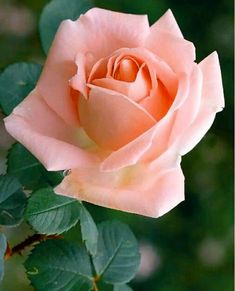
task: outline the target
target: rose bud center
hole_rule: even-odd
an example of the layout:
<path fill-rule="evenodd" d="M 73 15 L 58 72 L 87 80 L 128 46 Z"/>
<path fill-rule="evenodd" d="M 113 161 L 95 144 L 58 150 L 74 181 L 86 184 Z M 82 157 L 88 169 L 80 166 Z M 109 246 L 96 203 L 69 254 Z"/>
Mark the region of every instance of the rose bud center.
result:
<path fill-rule="evenodd" d="M 133 82 L 136 78 L 137 73 L 139 69 L 139 67 L 137 63 L 134 60 L 130 59 L 122 59 L 119 64 L 117 69 L 114 73 L 114 78 L 121 81 L 129 82 Z"/>

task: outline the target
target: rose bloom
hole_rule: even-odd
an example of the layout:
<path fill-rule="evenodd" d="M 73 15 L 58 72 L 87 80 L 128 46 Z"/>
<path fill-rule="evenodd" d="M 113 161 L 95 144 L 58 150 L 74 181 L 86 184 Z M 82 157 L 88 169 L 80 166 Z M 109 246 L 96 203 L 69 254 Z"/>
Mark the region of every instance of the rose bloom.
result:
<path fill-rule="evenodd" d="M 195 63 L 195 46 L 190 42 L 185 40 L 170 9 L 150 28 L 147 16 L 126 14 L 94 8 L 90 10 L 76 21 L 66 20 L 62 22 L 56 34 L 40 78 L 36 87 L 22 103 L 16 107 L 11 115 L 4 120 L 9 133 L 33 153 L 49 171 L 70 169 L 69 173 L 55 189 L 56 193 L 72 197 L 106 207 L 153 217 L 161 216 L 184 200 L 184 176 L 180 167 L 181 157 L 192 149 L 201 139 L 212 125 L 216 112 L 221 111 L 224 106 L 224 99 L 219 61 L 216 51 L 199 63 Z"/>

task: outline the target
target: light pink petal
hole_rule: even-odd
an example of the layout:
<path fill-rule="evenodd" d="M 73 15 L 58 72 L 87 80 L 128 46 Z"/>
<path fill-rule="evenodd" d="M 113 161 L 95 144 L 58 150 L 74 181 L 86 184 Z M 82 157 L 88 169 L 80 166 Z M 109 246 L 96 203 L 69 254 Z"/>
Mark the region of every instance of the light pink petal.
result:
<path fill-rule="evenodd" d="M 60 26 L 54 40 L 48 56 L 41 76 L 38 83 L 38 90 L 39 92 L 50 107 L 55 111 L 70 125 L 78 125 L 78 118 L 76 109 L 70 95 L 70 87 L 69 80 L 76 74 L 77 68 L 75 61 L 75 57 L 79 51 L 78 52 L 77 39 L 77 23 L 66 19 Z"/>
<path fill-rule="evenodd" d="M 222 110 L 223 109 L 225 105 L 223 88 L 221 72 L 220 67 L 220 65 L 217 52 L 213 52 L 200 63 L 199 66 L 202 71 L 203 75 L 203 99 L 206 104 L 207 102 L 209 107 L 210 106 L 214 108 L 217 112 Z"/>
<path fill-rule="evenodd" d="M 143 98 L 144 97 L 148 96 L 151 90 L 151 80 L 150 75 L 148 69 L 146 65 L 142 65 L 136 77 L 135 81 L 131 84 L 128 92 L 128 96 L 134 101 L 137 102 Z"/>
<path fill-rule="evenodd" d="M 149 33 L 149 26 L 148 19 L 146 15 L 135 15 L 116 12 L 111 11 L 97 8 L 94 8 L 90 10 L 84 15 L 77 20 L 81 22 L 82 29 L 80 37 L 83 44 L 83 50 L 90 51 L 96 56 L 97 60 L 102 57 L 106 56 L 112 53 L 116 50 L 124 47 L 128 48 L 134 47 L 138 47 L 142 45 L 146 37 Z"/>
<path fill-rule="evenodd" d="M 164 117 L 169 109 L 173 101 L 173 100 L 169 95 L 166 89 L 162 84 L 163 83 L 159 81 L 157 86 L 153 91 L 152 89 L 151 95 L 146 98 L 142 99 L 139 103 L 144 108 L 158 121 Z"/>
<path fill-rule="evenodd" d="M 156 23 L 151 26 L 151 28 L 155 27 L 156 28 L 161 29 L 168 32 L 173 34 L 174 35 L 178 37 L 183 38 L 182 32 L 181 31 L 179 27 L 171 10 L 169 9 L 168 9 L 165 14 L 156 21 Z"/>
<path fill-rule="evenodd" d="M 152 116 L 141 107 L 129 99 L 125 96 L 113 91 L 92 85 L 89 85 L 91 89 L 88 101 L 81 97 L 79 105 L 79 109 L 81 124 L 90 138 L 96 142 L 102 148 L 114 150 L 128 143 L 144 132 L 155 124 L 155 121 Z"/>
<path fill-rule="evenodd" d="M 195 119 L 199 111 L 202 99 L 202 79 L 203 77 L 201 71 L 196 64 L 195 66 L 194 64 L 194 68 L 192 73 L 190 77 L 190 86 L 187 98 L 186 99 L 182 105 L 180 106 L 176 112 L 176 114 L 174 122 L 169 140 L 169 144 L 173 143 L 177 138 L 179 138 L 192 123 Z"/>
<path fill-rule="evenodd" d="M 184 200 L 184 177 L 179 166 L 159 172 L 144 166 L 137 167 L 125 168 L 118 172 L 112 173 L 100 173 L 97 169 L 93 172 L 73 170 L 69 176 L 65 177 L 61 184 L 55 188 L 55 192 L 62 195 L 69 196 L 85 201 L 102 206 L 124 211 L 152 217 L 158 217 L 166 213 L 182 201 Z"/>
<path fill-rule="evenodd" d="M 88 83 L 93 83 L 91 82 L 95 79 L 100 79 L 106 77 L 107 73 L 107 70 L 108 58 L 102 58 L 97 62 L 96 62 L 92 68 L 88 78 Z"/>
<path fill-rule="evenodd" d="M 178 145 L 179 151 L 181 155 L 185 155 L 186 154 L 194 148 L 200 141 L 213 124 L 216 114 L 211 108 L 203 108 L 197 117 L 194 122 L 185 132 L 178 143 Z"/>
<path fill-rule="evenodd" d="M 193 63 L 195 59 L 195 49 L 194 45 L 190 42 L 184 39 L 174 36 L 174 35 L 155 26 L 152 26 L 150 34 L 147 38 L 145 43 L 145 47 L 150 50 L 167 63 L 177 74 L 183 72 L 190 73 L 192 69 Z"/>
<path fill-rule="evenodd" d="M 16 139 L 32 152 L 44 165 L 49 170 L 61 170 L 76 167 L 89 167 L 98 161 L 94 155 L 88 153 L 78 147 L 79 143 L 78 136 L 78 129 L 69 126 L 52 110 L 48 106 L 35 89 L 20 105 L 16 107 L 11 115 L 4 120 L 7 131 Z"/>
<path fill-rule="evenodd" d="M 126 82 L 121 81 L 113 79 L 112 77 L 110 77 L 106 78 L 96 79 L 92 81 L 92 84 L 98 87 L 106 88 L 107 89 L 118 92 L 124 95 L 128 96 L 128 92 L 130 84 Z"/>
<path fill-rule="evenodd" d="M 121 168 L 132 165 L 135 165 L 141 158 L 149 149 L 151 147 L 153 138 L 154 138 L 155 130 L 154 130 L 157 125 L 155 125 L 155 126 L 151 128 L 138 137 L 134 140 L 129 143 L 118 150 L 111 153 L 102 163 L 100 169 L 105 172 L 106 171 L 114 171 Z"/>
<path fill-rule="evenodd" d="M 200 69 L 202 70 L 203 76 L 202 101 L 200 106 L 199 113 L 196 118 L 192 124 L 187 130 L 182 137 L 179 142 L 180 153 L 183 155 L 193 149 L 196 145 L 202 138 L 210 128 L 215 118 L 216 113 L 222 110 L 224 106 L 224 98 L 222 81 L 219 63 L 218 57 L 216 52 L 214 52 L 205 59 L 199 64 Z"/>
<path fill-rule="evenodd" d="M 70 86 L 75 90 L 79 91 L 83 96 L 87 98 L 88 93 L 88 89 L 86 83 L 87 83 L 86 68 L 86 60 L 87 62 L 85 55 L 81 54 L 77 54 L 75 62 L 77 66 L 77 73 L 71 78 L 70 82 Z"/>
<path fill-rule="evenodd" d="M 188 96 L 189 88 L 189 78 L 184 74 L 179 77 L 180 78 L 178 91 L 174 101 L 171 107 L 167 113 L 157 124 L 128 144 L 124 146 L 116 151 L 112 152 L 103 162 L 101 166 L 102 171 L 113 171 L 127 166 L 134 165 L 139 161 L 149 161 L 155 159 L 165 151 L 169 142 L 169 139 L 175 116 L 174 114 L 176 110 L 180 107 Z"/>

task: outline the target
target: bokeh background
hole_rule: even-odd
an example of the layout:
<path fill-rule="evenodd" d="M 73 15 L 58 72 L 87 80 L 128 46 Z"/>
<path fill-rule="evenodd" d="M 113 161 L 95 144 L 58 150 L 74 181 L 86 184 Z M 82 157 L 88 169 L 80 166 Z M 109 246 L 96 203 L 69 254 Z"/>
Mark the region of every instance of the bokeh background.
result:
<path fill-rule="evenodd" d="M 151 23 L 158 19 L 167 9 L 171 8 L 186 38 L 194 43 L 197 49 L 197 62 L 201 60 L 213 51 L 217 50 L 221 63 L 226 103 L 226 109 L 218 115 L 212 128 L 195 149 L 183 158 L 182 166 L 186 179 L 186 201 L 161 218 L 157 219 L 146 218 L 90 205 L 86 205 L 97 222 L 112 218 L 119 219 L 129 224 L 140 242 L 142 256 L 141 267 L 136 278 L 131 284 L 135 291 L 196 291 L 200 290 L 219 291 L 233 291 L 233 285 L 233 79 L 233 0 L 132 0 L 94 0 L 96 6 L 119 11 L 140 14 L 148 14 Z M 47 0 L 0 0 L 0 71 L 9 64 L 20 61 L 44 62 L 44 56 L 40 46 L 37 25 L 40 13 Z M 6 275 L 4 281 L 0 286 L 0 290 L 7 291 L 25 291 L 32 290 L 25 276 L 21 262 L 25 259 L 21 257 L 16 257 L 6 263 Z M 7 149 L 12 141 L 6 134 L 1 121 L 0 134 L 0 172 L 4 171 L 4 158 Z M 24 239 L 31 231 L 24 225 L 16 230 L 8 231 L 8 238 L 13 245 Z M 67 234 L 68 238 L 75 239 L 80 229 L 76 227 Z"/>

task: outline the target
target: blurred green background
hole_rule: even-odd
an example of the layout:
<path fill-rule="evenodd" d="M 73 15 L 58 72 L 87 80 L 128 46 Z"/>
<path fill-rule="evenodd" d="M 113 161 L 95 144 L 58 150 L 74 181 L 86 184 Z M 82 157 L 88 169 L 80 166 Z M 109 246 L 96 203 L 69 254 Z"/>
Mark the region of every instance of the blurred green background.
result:
<path fill-rule="evenodd" d="M 158 19 L 167 9 L 171 8 L 186 38 L 195 44 L 197 51 L 197 60 L 200 61 L 214 50 L 218 52 L 220 59 L 223 78 L 226 102 L 226 109 L 218 115 L 212 128 L 197 147 L 183 159 L 182 165 L 186 179 L 186 201 L 182 203 L 172 211 L 159 219 L 153 219 L 106 209 L 91 205 L 87 205 L 97 222 L 112 218 L 117 218 L 129 224 L 140 242 L 142 259 L 140 271 L 131 285 L 135 291 L 195 291 L 199 290 L 220 291 L 233 291 L 233 285 L 233 10 L 233 2 L 229 0 L 197 0 L 193 1 L 185 0 L 95 0 L 96 6 L 119 11 L 141 14 L 148 14 L 151 23 Z M 8 64 L 20 61 L 31 61 L 43 63 L 44 59 L 37 30 L 37 25 L 40 13 L 47 0 L 0 0 L 0 71 Z M 32 290 L 29 286 L 24 274 L 23 269 L 19 263 L 24 259 L 20 257 L 16 257 L 6 263 L 6 276 L 0 290 L 7 291 L 23 291 Z M 23 240 L 30 231 L 26 225 L 16 231 L 9 231 L 8 235 L 10 242 L 14 244 Z M 3 157 L 8 146 L 11 141 L 0 127 L 0 144 L 1 172 L 4 167 Z M 67 236 L 72 237 L 78 233 L 80 229 L 76 228 L 69 232 Z"/>

